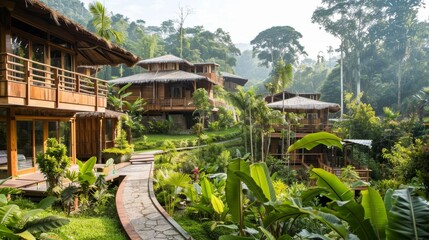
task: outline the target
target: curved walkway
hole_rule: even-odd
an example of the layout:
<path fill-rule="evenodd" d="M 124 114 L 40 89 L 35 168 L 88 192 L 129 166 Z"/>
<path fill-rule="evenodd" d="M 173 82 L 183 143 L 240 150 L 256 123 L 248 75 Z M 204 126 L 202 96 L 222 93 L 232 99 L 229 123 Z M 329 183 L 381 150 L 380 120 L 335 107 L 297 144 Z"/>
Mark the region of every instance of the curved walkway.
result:
<path fill-rule="evenodd" d="M 117 173 L 126 176 L 120 185 L 117 192 L 116 203 L 118 214 L 122 224 L 130 239 L 192 239 L 164 210 L 157 201 L 153 192 L 152 184 L 153 166 L 153 161 L 147 161 L 150 157 L 159 152 L 149 152 L 151 153 L 137 154 L 133 155 L 133 158 L 138 158 L 147 159 L 137 164 L 132 164 L 118 170 Z"/>

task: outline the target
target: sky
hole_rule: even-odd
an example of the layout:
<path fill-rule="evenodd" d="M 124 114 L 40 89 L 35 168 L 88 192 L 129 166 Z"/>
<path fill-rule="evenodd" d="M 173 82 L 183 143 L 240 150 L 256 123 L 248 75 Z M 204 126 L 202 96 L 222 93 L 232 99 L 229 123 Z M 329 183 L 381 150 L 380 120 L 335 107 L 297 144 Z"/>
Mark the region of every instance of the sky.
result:
<path fill-rule="evenodd" d="M 237 44 L 242 43 L 250 44 L 250 41 L 256 37 L 263 30 L 276 26 L 290 26 L 303 35 L 299 42 L 304 46 L 309 58 L 316 59 L 318 54 L 323 55 L 327 57 L 326 51 L 330 45 L 337 49 L 339 44 L 339 40 L 327 33 L 318 25 L 311 22 L 311 16 L 316 7 L 320 6 L 321 0 L 265 0 L 261 1 L 239 0 L 99 0 L 106 8 L 109 12 L 118 13 L 130 18 L 131 22 L 140 19 L 145 21 L 147 26 L 159 26 L 163 21 L 171 19 L 174 20 L 179 18 L 180 7 L 191 10 L 191 14 L 187 18 L 185 22 L 185 27 L 190 27 L 201 25 L 206 29 L 210 31 L 214 31 L 219 27 L 230 34 L 233 42 Z M 428 9 L 424 9 L 420 15 L 421 19 L 428 19 L 429 13 Z M 89 3 L 95 0 L 82 0 L 87 8 Z"/>

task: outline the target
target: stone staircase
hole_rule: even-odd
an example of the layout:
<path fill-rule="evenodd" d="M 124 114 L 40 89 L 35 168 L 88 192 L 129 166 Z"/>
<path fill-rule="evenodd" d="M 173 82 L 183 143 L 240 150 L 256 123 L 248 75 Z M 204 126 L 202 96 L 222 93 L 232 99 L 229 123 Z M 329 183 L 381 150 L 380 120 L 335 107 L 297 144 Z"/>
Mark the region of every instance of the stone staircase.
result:
<path fill-rule="evenodd" d="M 143 153 L 134 153 L 129 161 L 132 164 L 143 164 L 150 163 L 154 161 L 154 154 L 157 154 L 153 152 L 145 152 Z"/>

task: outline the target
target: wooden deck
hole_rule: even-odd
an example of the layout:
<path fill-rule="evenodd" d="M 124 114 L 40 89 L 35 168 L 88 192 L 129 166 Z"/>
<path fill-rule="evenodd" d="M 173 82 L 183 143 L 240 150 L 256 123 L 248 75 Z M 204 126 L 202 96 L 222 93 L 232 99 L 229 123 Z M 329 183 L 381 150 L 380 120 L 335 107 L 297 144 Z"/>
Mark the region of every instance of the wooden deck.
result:
<path fill-rule="evenodd" d="M 25 196 L 33 196 L 42 197 L 47 196 L 46 191 L 47 188 L 45 178 L 41 172 L 37 170 L 37 172 L 20 176 L 19 177 L 7 180 L 4 184 L 0 185 L 0 188 L 4 187 L 8 187 L 17 188 L 22 190 Z M 121 176 L 115 171 L 122 168 L 124 168 L 132 163 L 126 162 L 124 163 L 115 164 L 112 168 L 105 172 L 106 176 L 106 181 L 113 181 Z M 97 164 L 94 168 L 99 175 L 104 168 L 104 164 Z M 74 165 L 69 168 L 76 171 L 77 165 Z M 66 178 L 63 182 L 66 186 L 69 182 Z"/>
<path fill-rule="evenodd" d="M 101 80 L 93 77 L 44 64 L 24 58 L 8 53 L 0 53 L 0 105 L 14 105 L 36 107 L 41 107 L 55 109 L 82 111 L 104 111 L 107 105 L 107 81 Z"/>

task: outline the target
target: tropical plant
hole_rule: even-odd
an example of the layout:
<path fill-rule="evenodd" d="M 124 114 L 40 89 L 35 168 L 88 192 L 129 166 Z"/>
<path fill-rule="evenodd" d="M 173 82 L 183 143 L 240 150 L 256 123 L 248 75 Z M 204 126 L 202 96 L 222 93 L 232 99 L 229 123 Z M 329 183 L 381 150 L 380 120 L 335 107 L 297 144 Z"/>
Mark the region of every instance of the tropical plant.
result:
<path fill-rule="evenodd" d="M 192 186 L 191 184 L 191 179 L 189 175 L 171 170 L 163 169 L 159 169 L 156 174 L 154 181 L 156 183 L 155 188 L 157 192 L 157 198 L 160 202 L 164 204 L 167 212 L 172 216 L 174 212 L 176 205 L 181 202 L 180 194 L 183 193 Z"/>
<path fill-rule="evenodd" d="M 212 108 L 212 104 L 210 103 L 210 99 L 207 91 L 203 88 L 198 88 L 193 94 L 192 98 L 196 109 L 195 108 L 194 114 L 197 113 L 198 115 L 199 122 L 204 128 L 205 124 L 206 118 L 210 116 Z"/>
<path fill-rule="evenodd" d="M 45 212 L 44 210 L 50 206 L 57 200 L 51 196 L 44 199 L 39 203 L 38 208 L 27 211 L 20 209 L 20 207 L 14 204 L 10 204 L 2 198 L 0 205 L 0 237 L 8 239 L 17 239 L 15 240 L 24 239 L 28 240 L 37 239 L 59 239 L 59 237 L 56 233 L 50 232 L 53 230 L 69 223 L 68 219 L 57 217 L 52 215 L 41 217 L 37 216 Z"/>
<path fill-rule="evenodd" d="M 105 39 L 109 41 L 113 40 L 117 42 L 117 43 L 121 43 L 122 42 L 124 38 L 122 33 L 114 30 L 112 27 L 112 21 L 108 15 L 108 12 L 104 6 L 99 1 L 95 1 L 95 2 L 89 4 L 89 9 L 91 13 L 93 16 L 91 23 L 94 26 L 96 34 Z"/>
<path fill-rule="evenodd" d="M 40 170 L 45 177 L 48 185 L 47 191 L 51 194 L 55 193 L 57 194 L 61 191 L 62 187 L 62 180 L 64 177 L 66 172 L 65 169 L 70 166 L 71 162 L 70 158 L 66 155 L 67 149 L 64 144 L 59 144 L 55 138 L 49 138 L 47 141 L 47 145 L 46 152 L 38 154 L 36 160 L 38 164 Z"/>

